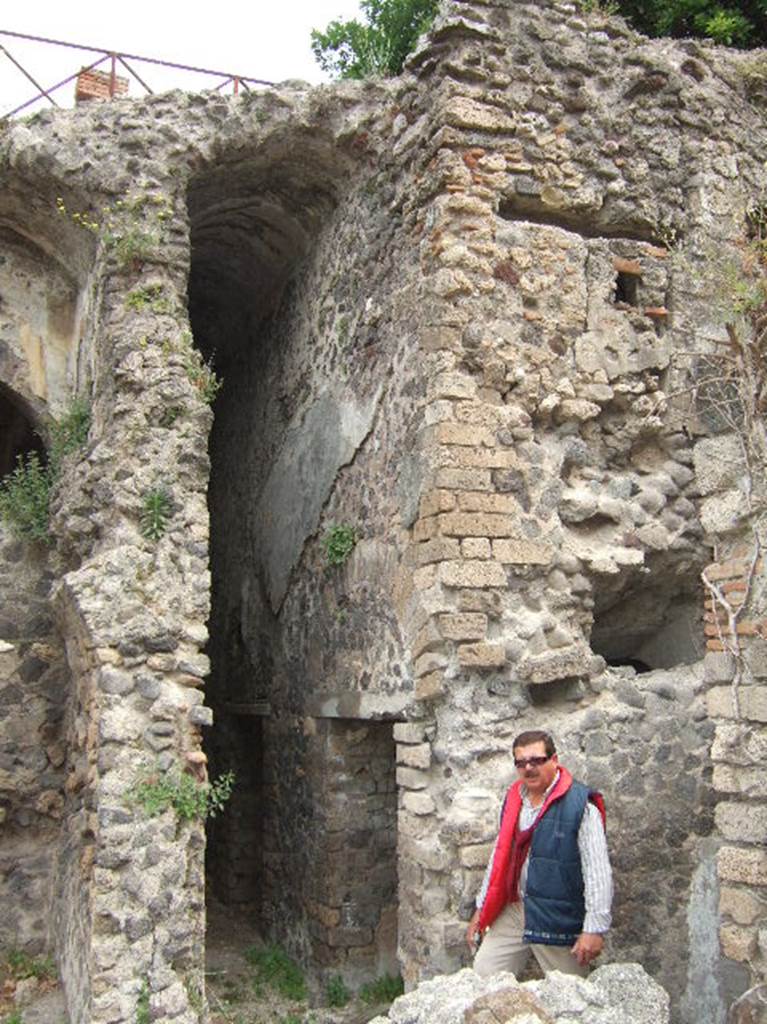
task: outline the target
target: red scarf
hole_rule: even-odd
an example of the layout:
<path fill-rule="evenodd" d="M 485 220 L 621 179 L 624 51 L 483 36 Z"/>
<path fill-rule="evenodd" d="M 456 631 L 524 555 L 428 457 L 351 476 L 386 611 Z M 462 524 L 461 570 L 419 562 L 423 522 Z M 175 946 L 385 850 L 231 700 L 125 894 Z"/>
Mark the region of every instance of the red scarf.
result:
<path fill-rule="evenodd" d="M 521 790 L 523 783 L 517 780 L 508 790 L 487 893 L 480 916 L 479 927 L 482 932 L 490 926 L 507 903 L 518 901 L 519 877 L 530 846 L 535 828 L 553 802 L 563 796 L 572 784 L 572 775 L 560 764 L 559 777 L 546 798 L 532 826 L 522 832 L 516 831 L 522 804 Z"/>

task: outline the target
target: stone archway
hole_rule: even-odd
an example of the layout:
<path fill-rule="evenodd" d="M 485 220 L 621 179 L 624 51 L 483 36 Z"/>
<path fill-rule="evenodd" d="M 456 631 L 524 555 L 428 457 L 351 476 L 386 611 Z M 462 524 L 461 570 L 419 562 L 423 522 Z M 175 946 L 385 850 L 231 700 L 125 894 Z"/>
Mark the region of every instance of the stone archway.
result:
<path fill-rule="evenodd" d="M 189 286 L 190 319 L 196 344 L 223 380 L 210 441 L 212 610 L 210 624 L 211 681 L 208 698 L 216 719 L 207 747 L 213 775 L 232 769 L 239 778 L 228 814 L 209 827 L 208 890 L 232 912 L 242 912 L 316 969 L 342 970 L 349 980 L 396 968 L 396 796 L 391 723 L 367 723 L 359 708 L 329 714 L 312 703 L 303 674 L 315 670 L 329 639 L 298 637 L 293 651 L 283 604 L 345 466 L 371 429 L 380 390 L 349 388 L 338 362 L 351 322 L 359 317 L 337 261 L 338 235 L 350 227 L 335 215 L 348 187 L 352 161 L 320 134 L 297 134 L 200 175 L 189 186 L 192 256 Z M 330 872 L 356 871 L 362 861 L 382 879 L 362 902 L 350 889 L 326 892 Z M 356 784 L 367 793 L 353 822 L 339 816 L 338 800 L 357 800 Z M 348 684 L 330 668 L 323 681 L 334 692 L 343 692 Z M 346 757 L 336 749 L 350 729 L 358 744 Z M 375 846 L 374 833 L 385 819 L 386 845 Z M 346 787 L 347 768 L 357 782 Z"/>

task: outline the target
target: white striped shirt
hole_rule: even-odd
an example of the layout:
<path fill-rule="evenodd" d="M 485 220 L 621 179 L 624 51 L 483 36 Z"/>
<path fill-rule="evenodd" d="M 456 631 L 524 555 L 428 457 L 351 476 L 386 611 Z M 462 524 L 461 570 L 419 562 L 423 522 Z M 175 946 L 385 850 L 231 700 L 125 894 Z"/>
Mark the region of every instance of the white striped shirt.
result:
<path fill-rule="evenodd" d="M 600 812 L 592 803 L 588 802 L 582 819 L 577 838 L 584 884 L 584 898 L 586 911 L 582 931 L 588 933 L 606 933 L 611 924 L 611 906 L 613 893 L 612 876 L 605 833 Z M 521 790 L 522 803 L 518 825 L 520 831 L 529 828 L 536 819 L 548 794 L 558 781 L 560 775 L 558 771 L 540 804 L 537 808 L 531 804 L 525 785 Z M 497 839 L 476 902 L 477 909 L 481 909 L 485 900 L 497 847 Z M 526 858 L 520 876 L 519 891 L 520 900 L 524 900 L 528 866 Z"/>

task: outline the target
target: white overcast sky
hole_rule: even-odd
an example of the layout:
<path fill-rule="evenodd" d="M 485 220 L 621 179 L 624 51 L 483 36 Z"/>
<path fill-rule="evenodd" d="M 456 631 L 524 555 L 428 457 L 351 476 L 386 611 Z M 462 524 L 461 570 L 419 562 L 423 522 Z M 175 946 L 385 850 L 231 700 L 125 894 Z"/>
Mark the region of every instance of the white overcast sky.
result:
<path fill-rule="evenodd" d="M 333 18 L 359 17 L 359 0 L 252 0 L 247 4 L 229 0 L 213 3 L 165 0 L 31 0 L 4 5 L 0 20 L 0 30 L 35 36 L 273 81 L 297 78 L 319 84 L 325 77 L 314 59 L 309 45 L 311 28 L 324 28 Z M 0 33 L 0 117 L 31 97 L 36 91 L 8 59 L 10 53 L 46 90 L 100 55 L 28 42 Z M 215 87 L 219 80 L 159 68 L 138 62 L 134 69 L 155 92 L 170 88 L 203 89 Z M 75 86 L 72 82 L 53 94 L 61 106 L 71 106 Z M 144 90 L 132 79 L 129 95 L 141 95 Z M 50 104 L 44 101 L 24 110 L 25 115 Z"/>

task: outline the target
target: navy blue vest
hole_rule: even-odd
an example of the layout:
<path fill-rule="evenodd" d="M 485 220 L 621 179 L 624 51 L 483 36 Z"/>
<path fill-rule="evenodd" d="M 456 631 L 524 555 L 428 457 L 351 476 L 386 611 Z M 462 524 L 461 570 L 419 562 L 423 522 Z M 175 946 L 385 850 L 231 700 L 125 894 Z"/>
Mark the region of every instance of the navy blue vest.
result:
<path fill-rule="evenodd" d="M 564 796 L 551 805 L 535 829 L 530 847 L 524 907 L 525 928 L 524 941 L 549 945 L 572 945 L 581 933 L 585 914 L 584 887 L 578 843 L 578 833 L 590 791 L 580 782 L 575 781 Z"/>

